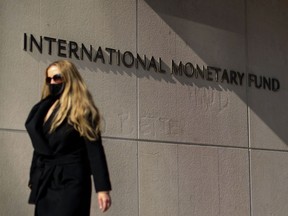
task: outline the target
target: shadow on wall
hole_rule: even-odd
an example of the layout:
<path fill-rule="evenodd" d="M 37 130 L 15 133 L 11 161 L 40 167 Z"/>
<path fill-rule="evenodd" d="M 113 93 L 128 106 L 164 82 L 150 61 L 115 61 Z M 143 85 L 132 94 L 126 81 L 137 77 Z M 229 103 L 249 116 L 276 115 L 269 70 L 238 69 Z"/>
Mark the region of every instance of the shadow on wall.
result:
<path fill-rule="evenodd" d="M 235 92 L 260 119 L 285 143 L 288 143 L 288 138 L 285 125 L 287 125 L 287 119 L 278 113 L 285 113 L 285 103 L 280 103 L 286 94 L 282 92 L 283 86 L 280 87 L 280 93 L 267 90 L 268 89 L 255 89 L 255 85 L 247 88 L 249 81 L 249 74 L 258 73 L 258 71 L 251 71 L 247 61 L 248 39 L 246 27 L 247 17 L 245 1 L 234 1 L 224 0 L 219 2 L 194 0 L 192 1 L 177 1 L 169 0 L 163 1 L 144 0 L 177 35 L 194 52 L 204 61 L 206 65 L 216 65 L 220 63 L 229 68 L 234 66 L 241 72 L 245 72 L 245 84 L 240 88 L 236 88 L 232 85 L 221 84 L 206 82 L 204 87 Z M 279 76 L 282 74 L 270 74 L 264 71 L 268 76 Z M 263 68 L 265 68 L 265 62 L 262 62 Z M 257 96 L 257 102 L 252 102 Z M 259 82 L 260 73 L 257 77 Z M 196 82 L 198 87 L 202 87 Z M 251 120 L 247 124 L 251 124 Z"/>

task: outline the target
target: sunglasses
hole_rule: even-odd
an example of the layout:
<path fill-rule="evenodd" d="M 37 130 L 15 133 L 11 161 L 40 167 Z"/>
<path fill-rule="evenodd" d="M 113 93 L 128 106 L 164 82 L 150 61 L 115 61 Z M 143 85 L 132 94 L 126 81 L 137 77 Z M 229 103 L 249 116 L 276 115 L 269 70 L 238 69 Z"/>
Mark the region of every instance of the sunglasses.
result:
<path fill-rule="evenodd" d="M 57 84 L 62 82 L 63 80 L 63 78 L 61 74 L 56 74 L 52 77 L 46 77 L 46 83 L 49 84 L 51 83 L 51 80 L 54 80 L 55 84 L 56 82 Z"/>

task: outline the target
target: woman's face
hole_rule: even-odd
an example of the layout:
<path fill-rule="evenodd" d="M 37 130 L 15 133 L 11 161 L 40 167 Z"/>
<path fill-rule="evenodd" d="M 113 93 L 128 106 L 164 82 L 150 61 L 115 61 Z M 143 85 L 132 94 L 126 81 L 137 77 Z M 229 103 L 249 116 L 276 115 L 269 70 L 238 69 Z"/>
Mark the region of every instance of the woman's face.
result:
<path fill-rule="evenodd" d="M 63 82 L 63 78 L 60 70 L 57 66 L 53 65 L 47 70 L 47 73 L 46 82 L 49 86 L 49 84 L 59 84 Z"/>

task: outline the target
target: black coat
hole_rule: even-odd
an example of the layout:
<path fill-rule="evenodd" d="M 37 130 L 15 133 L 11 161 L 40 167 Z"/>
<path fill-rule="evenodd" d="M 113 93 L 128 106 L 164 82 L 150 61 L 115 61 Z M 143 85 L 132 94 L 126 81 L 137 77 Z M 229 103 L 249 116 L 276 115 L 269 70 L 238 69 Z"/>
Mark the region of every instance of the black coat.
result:
<path fill-rule="evenodd" d="M 33 157 L 30 172 L 30 176 L 29 185 L 31 185 L 31 191 L 29 199 L 29 203 L 36 204 L 35 215 L 40 216 L 88 216 L 90 211 L 91 193 L 91 174 L 92 174 L 96 191 L 110 191 L 111 187 L 106 159 L 102 144 L 101 135 L 95 142 L 82 137 L 66 120 L 53 132 L 49 133 L 50 126 L 56 109 L 44 124 L 44 119 L 49 109 L 56 99 L 51 97 L 47 97 L 35 105 L 32 109 L 25 124 L 34 148 Z"/>

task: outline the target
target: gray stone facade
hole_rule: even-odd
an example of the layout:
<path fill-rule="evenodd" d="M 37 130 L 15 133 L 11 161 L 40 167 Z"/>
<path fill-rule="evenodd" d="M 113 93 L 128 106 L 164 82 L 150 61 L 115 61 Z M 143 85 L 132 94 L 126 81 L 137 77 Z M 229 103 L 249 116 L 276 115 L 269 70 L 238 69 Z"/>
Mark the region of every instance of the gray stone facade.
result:
<path fill-rule="evenodd" d="M 286 131 L 288 124 L 288 93 L 287 89 L 288 47 L 288 3 L 283 0 L 253 0 L 217 1 L 127 0 L 119 1 L 105 0 L 63 1 L 51 0 L 0 0 L 0 99 L 0 170 L 1 181 L 0 216 L 33 215 L 33 206 L 27 204 L 29 190 L 27 186 L 32 147 L 24 123 L 30 109 L 40 98 L 40 93 L 44 78 L 44 70 L 50 62 L 60 58 L 57 51 L 58 42 L 53 43 L 53 51 L 50 56 L 45 36 L 65 41 L 62 52 L 77 65 L 103 116 L 103 138 L 113 185 L 112 197 L 113 205 L 105 215 L 132 216 L 288 216 L 288 200 L 288 135 Z M 105 60 L 90 61 L 86 56 L 78 60 L 75 55 L 69 56 L 69 41 L 93 47 L 94 54 L 101 45 Z M 172 60 L 178 64 L 190 62 L 194 67 L 211 66 L 221 69 L 218 74 L 214 72 L 204 78 L 192 76 L 192 69 L 188 63 L 186 74 L 172 74 Z M 129 52 L 135 57 L 147 57 L 148 64 L 154 56 L 156 63 L 145 68 L 139 65 L 125 66 L 117 54 L 118 49 L 121 56 L 127 54 L 126 64 L 132 63 Z M 260 84 L 260 79 L 276 79 L 281 83 L 278 91 L 269 90 L 263 83 L 257 89 L 254 82 L 249 87 L 249 74 L 254 74 Z M 25 33 L 29 42 L 32 33 L 38 43 L 43 36 L 43 49 L 41 54 L 35 45 L 32 52 L 24 47 Z M 91 215 L 99 214 L 96 196 L 93 195 Z M 116 50 L 111 59 L 106 48 L 112 48 Z M 218 78 L 227 72 L 229 78 Z M 241 84 L 239 74 L 244 74 Z"/>

